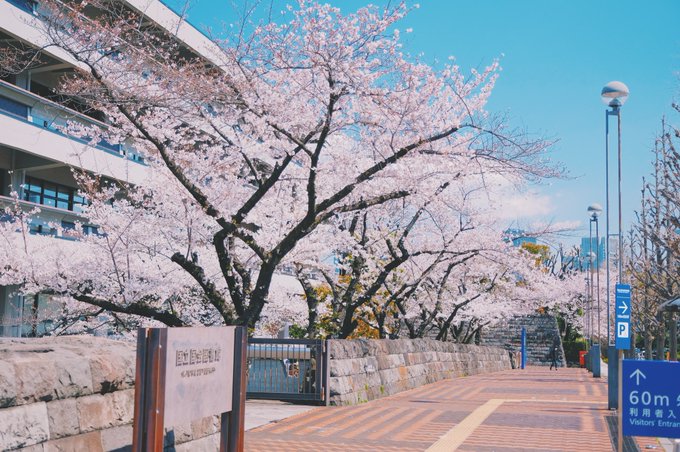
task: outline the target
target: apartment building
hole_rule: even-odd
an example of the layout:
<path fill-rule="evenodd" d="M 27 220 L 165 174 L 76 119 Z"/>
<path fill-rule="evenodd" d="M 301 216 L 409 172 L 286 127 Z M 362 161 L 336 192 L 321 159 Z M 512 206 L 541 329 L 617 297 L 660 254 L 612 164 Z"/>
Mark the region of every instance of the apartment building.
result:
<path fill-rule="evenodd" d="M 56 94 L 54 90 L 61 78 L 75 71 L 78 64 L 58 49 L 50 48 L 42 51 L 38 62 L 19 74 L 5 74 L 0 80 L 0 209 L 15 203 L 28 210 L 39 207 L 41 213 L 31 222 L 30 233 L 51 236 L 56 240 L 73 240 L 67 232 L 77 223 L 83 224 L 84 233 L 98 233 L 97 225 L 88 223 L 88 219 L 82 215 L 82 206 L 88 201 L 79 193 L 73 173 L 74 169 L 95 173 L 105 178 L 133 183 L 143 180 L 146 169 L 144 157 L 125 143 L 112 143 L 101 141 L 95 144 L 66 134 L 61 126 L 73 121 L 103 128 L 108 126 L 97 112 L 89 111 L 75 100 Z M 48 332 L 52 327 L 51 319 L 57 308 L 48 295 L 21 295 L 15 286 L 0 286 L 0 336 L 28 336 Z M 126 0 L 126 5 L 141 14 L 154 25 L 167 32 L 169 39 L 177 39 L 184 50 L 213 62 L 219 55 L 214 43 L 157 0 Z M 0 48 L 19 44 L 39 48 L 45 43 L 39 27 L 40 13 L 40 2 L 31 0 L 0 0 Z"/>

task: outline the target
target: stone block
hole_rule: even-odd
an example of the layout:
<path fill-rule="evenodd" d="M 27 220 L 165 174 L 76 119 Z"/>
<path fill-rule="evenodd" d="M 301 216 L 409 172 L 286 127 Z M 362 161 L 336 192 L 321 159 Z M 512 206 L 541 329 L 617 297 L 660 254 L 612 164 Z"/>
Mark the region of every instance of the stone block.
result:
<path fill-rule="evenodd" d="M 331 397 L 349 392 L 349 389 L 345 381 L 345 377 L 330 377 L 329 386 L 330 393 Z"/>
<path fill-rule="evenodd" d="M 8 408 L 0 411 L 0 450 L 9 450 L 36 444 L 46 441 L 49 437 L 49 425 L 48 421 L 47 408 L 45 402 L 40 402 L 26 405 Z"/>
<path fill-rule="evenodd" d="M 364 361 L 364 367 L 363 371 L 366 373 L 373 373 L 377 372 L 380 368 L 378 360 L 373 356 L 368 356 Z"/>
<path fill-rule="evenodd" d="M 220 431 L 220 416 L 209 416 L 191 422 L 191 431 L 193 439 L 197 439 L 202 438 Z"/>
<path fill-rule="evenodd" d="M 111 395 L 115 419 L 114 423 L 117 425 L 132 423 L 134 415 L 134 389 L 126 389 L 128 390 L 117 391 Z"/>
<path fill-rule="evenodd" d="M 114 411 L 113 400 L 113 396 L 109 394 L 106 395 L 96 394 L 83 397 L 77 399 L 77 411 L 78 413 L 80 432 L 88 432 L 94 430 L 100 430 L 105 428 L 109 428 L 115 425 L 116 416 Z"/>
<path fill-rule="evenodd" d="M 129 364 L 123 356 L 118 356 L 114 355 L 108 356 L 101 355 L 97 356 L 93 356 L 90 361 L 90 366 L 93 384 L 93 391 L 96 393 L 107 393 L 130 387 L 127 383 L 127 370 L 126 368 Z"/>
<path fill-rule="evenodd" d="M 219 445 L 220 435 L 218 433 L 195 440 L 177 445 L 166 449 L 166 450 L 178 452 L 213 452 L 219 450 Z"/>
<path fill-rule="evenodd" d="M 44 401 L 49 401 L 55 399 L 55 392 L 54 388 L 56 387 L 54 362 L 48 358 L 38 359 L 31 357 L 29 358 L 18 359 L 14 361 L 14 366 L 18 391 L 17 392 L 17 404 L 23 404 Z"/>
<path fill-rule="evenodd" d="M 366 360 L 365 358 L 358 358 L 350 361 L 351 367 L 351 375 L 353 375 L 360 374 L 365 372 Z"/>
<path fill-rule="evenodd" d="M 65 399 L 63 400 L 57 400 L 47 403 L 47 409 L 50 437 L 52 439 L 56 439 L 68 436 L 76 435 L 80 433 L 78 420 L 77 403 L 75 399 Z"/>
<path fill-rule="evenodd" d="M 12 406 L 16 405 L 17 393 L 17 383 L 15 370 L 13 365 L 9 362 L 0 360 L 0 408 Z"/>
<path fill-rule="evenodd" d="M 176 425 L 169 428 L 166 428 L 164 438 L 164 444 L 165 448 L 190 441 L 193 439 L 190 422 L 184 424 Z"/>
<path fill-rule="evenodd" d="M 125 425 L 103 430 L 100 432 L 101 436 L 101 442 L 104 450 L 109 451 L 123 452 L 124 451 L 131 451 L 132 447 L 133 429 L 132 425 Z"/>
<path fill-rule="evenodd" d="M 96 431 L 60 439 L 49 441 L 43 445 L 45 452 L 81 452 L 85 451 L 90 452 L 104 452 L 100 432 Z"/>
<path fill-rule="evenodd" d="M 54 390 L 56 398 L 63 399 L 61 398 L 75 397 L 92 394 L 93 390 L 92 385 L 92 377 L 88 360 L 76 357 L 60 359 L 58 353 L 55 360 L 55 385 Z"/>
<path fill-rule="evenodd" d="M 353 360 L 349 359 L 340 359 L 336 360 L 330 360 L 330 377 L 339 377 L 346 376 L 350 375 L 354 373 L 354 367 Z"/>
<path fill-rule="evenodd" d="M 382 385 L 388 386 L 395 382 L 399 380 L 399 371 L 396 369 L 384 369 L 379 371 L 380 380 Z"/>

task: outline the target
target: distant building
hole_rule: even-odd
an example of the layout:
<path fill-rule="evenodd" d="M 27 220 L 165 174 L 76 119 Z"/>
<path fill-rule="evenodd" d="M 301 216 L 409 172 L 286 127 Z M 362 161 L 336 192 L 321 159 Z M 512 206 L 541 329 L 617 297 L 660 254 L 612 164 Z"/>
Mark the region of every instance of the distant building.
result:
<path fill-rule="evenodd" d="M 519 229 L 508 229 L 504 231 L 504 241 L 508 242 L 512 242 L 513 246 L 518 247 L 526 243 L 537 244 L 537 240 L 536 237 L 532 237 L 527 235 L 526 231 Z"/>
<path fill-rule="evenodd" d="M 597 245 L 595 237 L 592 238 L 592 249 L 591 246 L 591 241 L 590 237 L 583 237 L 581 240 L 579 269 L 584 270 L 589 270 L 591 267 L 591 262 L 588 255 L 593 252 L 597 258 L 593 258 L 592 265 L 594 267 L 601 268 L 605 267 L 606 257 L 606 247 L 604 237 L 600 238 L 599 247 Z"/>

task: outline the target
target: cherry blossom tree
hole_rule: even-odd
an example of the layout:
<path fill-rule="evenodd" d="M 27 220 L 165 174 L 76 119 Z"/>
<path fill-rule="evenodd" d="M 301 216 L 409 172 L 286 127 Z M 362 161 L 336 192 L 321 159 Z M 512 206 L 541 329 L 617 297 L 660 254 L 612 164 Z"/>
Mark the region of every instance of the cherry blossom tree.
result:
<path fill-rule="evenodd" d="M 427 263 L 436 261 L 439 277 L 426 273 L 430 285 L 442 278 L 449 266 L 475 253 L 475 246 L 449 249 L 450 235 L 438 234 L 439 246 L 430 248 L 424 231 L 419 244 L 404 251 L 410 223 L 445 184 L 473 175 L 494 175 L 518 180 L 556 175 L 544 157 L 546 142 L 507 128 L 483 109 L 497 78 L 498 64 L 466 72 L 453 63 L 438 70 L 403 52 L 396 23 L 409 11 L 403 4 L 385 9 L 369 6 L 347 16 L 331 6 L 302 1 L 288 11 L 282 21 L 254 25 L 252 34 L 237 33 L 233 40 L 217 43 L 201 56 L 119 2 L 106 0 L 63 2 L 48 0 L 41 2 L 43 31 L 49 45 L 59 47 L 78 63 L 78 72 L 64 79 L 59 90 L 105 116 L 109 128 L 104 130 L 72 124 L 65 133 L 126 145 L 145 157 L 148 179 L 131 184 L 73 170 L 90 203 L 85 212 L 89 222 L 100 226 L 97 236 L 76 231 L 79 244 L 40 240 L 18 232 L 26 222 L 22 215 L 2 225 L 4 267 L 0 272 L 0 283 L 22 284 L 25 290 L 39 290 L 62 295 L 121 316 L 151 318 L 168 325 L 228 323 L 254 326 L 266 308 L 278 309 L 271 293 L 273 274 L 285 265 L 309 268 L 335 254 L 368 248 L 357 237 L 369 231 L 348 225 L 366 220 L 373 236 L 391 229 L 380 212 L 404 202 L 403 222 L 371 252 L 373 283 L 364 287 L 363 298 L 390 297 L 424 281 Z M 413 268 L 405 272 L 404 289 L 386 285 L 387 277 L 408 261 Z M 351 262 L 358 266 L 359 252 Z"/>

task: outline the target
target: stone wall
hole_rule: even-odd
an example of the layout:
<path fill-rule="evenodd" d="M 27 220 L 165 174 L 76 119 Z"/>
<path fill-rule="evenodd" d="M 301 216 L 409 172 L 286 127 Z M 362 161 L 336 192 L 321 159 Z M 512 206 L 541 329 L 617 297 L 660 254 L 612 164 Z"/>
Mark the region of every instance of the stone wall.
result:
<path fill-rule="evenodd" d="M 0 450 L 53 451 L 126 451 L 131 447 L 134 397 L 135 344 L 87 336 L 33 339 L 0 339 Z M 410 389 L 443 379 L 510 369 L 508 352 L 500 348 L 456 344 L 424 339 L 417 340 L 329 340 L 331 402 L 335 404 L 353 404 Z M 166 450 L 187 451 L 213 451 L 219 448 L 219 420 L 216 415 L 165 431 Z"/>
<path fill-rule="evenodd" d="M 0 339 L 0 450 L 53 451 L 118 451 L 129 450 L 131 445 L 134 396 L 135 344 L 90 337 L 80 336 L 36 339 Z M 166 450 L 213 451 L 218 447 L 219 431 L 218 419 L 215 415 L 166 432 Z"/>
<path fill-rule="evenodd" d="M 502 348 L 448 343 L 429 339 L 367 340 L 329 340 L 330 360 L 330 395 L 331 403 L 337 405 L 355 404 L 400 392 L 445 379 L 512 369 L 508 352 Z"/>
<path fill-rule="evenodd" d="M 502 347 L 514 351 L 521 351 L 521 328 L 526 328 L 527 365 L 550 365 L 549 352 L 555 338 L 559 339 L 559 350 L 558 365 L 565 366 L 565 356 L 559 331 L 559 327 L 555 317 L 547 314 L 536 314 L 525 316 L 515 316 L 482 331 L 481 340 L 483 345 Z"/>

